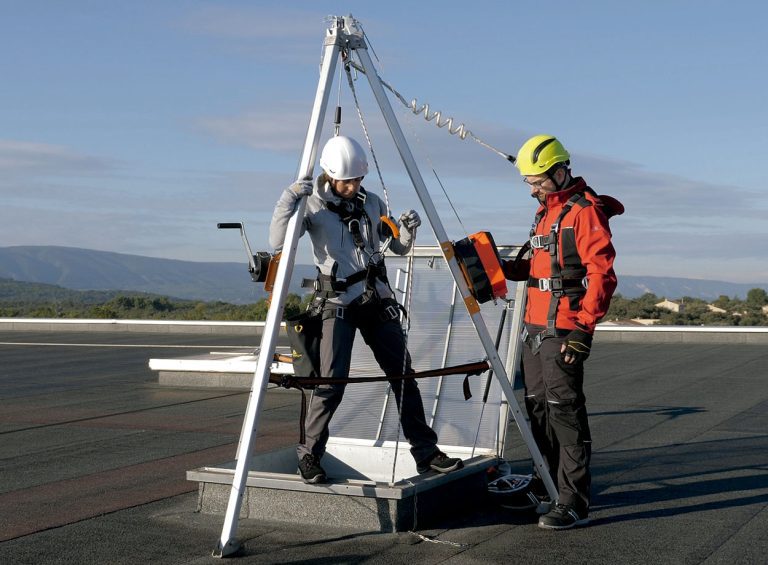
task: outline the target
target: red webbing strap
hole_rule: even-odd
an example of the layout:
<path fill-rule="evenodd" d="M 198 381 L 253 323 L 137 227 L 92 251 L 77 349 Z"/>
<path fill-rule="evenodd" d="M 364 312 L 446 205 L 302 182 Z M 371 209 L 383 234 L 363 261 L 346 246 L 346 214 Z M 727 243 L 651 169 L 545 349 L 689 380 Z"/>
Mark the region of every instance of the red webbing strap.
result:
<path fill-rule="evenodd" d="M 322 378 L 296 377 L 288 375 L 281 375 L 270 373 L 269 382 L 285 388 L 296 388 L 301 391 L 302 397 L 299 427 L 299 444 L 305 444 L 305 422 L 307 410 L 307 403 L 305 389 L 318 385 L 329 384 L 341 384 L 398 380 L 418 378 L 426 378 L 458 374 L 466 374 L 463 385 L 465 400 L 471 398 L 468 379 L 470 375 L 478 375 L 490 369 L 490 364 L 486 361 L 477 362 L 438 369 L 394 376 L 363 377 L 351 378 Z"/>
<path fill-rule="evenodd" d="M 269 382 L 287 388 L 308 388 L 319 385 L 334 384 L 342 384 L 399 380 L 415 378 L 427 378 L 448 375 L 460 374 L 475 375 L 486 371 L 491 367 L 487 361 L 468 363 L 460 365 L 402 375 L 388 376 L 341 378 L 332 378 L 298 377 L 287 375 L 270 374 Z"/>

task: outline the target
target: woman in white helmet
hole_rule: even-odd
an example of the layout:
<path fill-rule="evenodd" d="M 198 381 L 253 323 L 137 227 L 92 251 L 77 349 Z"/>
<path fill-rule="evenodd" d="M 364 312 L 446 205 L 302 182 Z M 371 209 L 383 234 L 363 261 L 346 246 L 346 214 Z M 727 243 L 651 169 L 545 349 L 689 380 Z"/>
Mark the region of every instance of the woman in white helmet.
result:
<path fill-rule="evenodd" d="M 368 161 L 364 150 L 353 138 L 338 135 L 327 142 L 321 153 L 320 164 L 323 171 L 313 182 L 309 179 L 294 183 L 284 191 L 277 203 L 270 227 L 270 244 L 277 252 L 282 248 L 288 222 L 300 197 L 308 197 L 300 234 L 309 233 L 318 274 L 312 308 L 323 311 L 322 338 L 320 342 L 320 377 L 348 378 L 353 342 L 358 329 L 372 350 L 385 375 L 393 376 L 413 372 L 399 320 L 399 308 L 388 282 L 382 251 L 382 244 L 391 236 L 390 250 L 399 255 L 407 254 L 413 244 L 414 234 L 421 221 L 417 212 L 413 210 L 401 214 L 399 236 L 392 237 L 394 231 L 379 219 L 387 217 L 387 210 L 382 198 L 362 188 L 361 183 L 368 171 Z M 437 435 L 426 423 L 421 397 L 415 379 L 390 381 L 400 408 L 403 432 L 411 445 L 411 451 L 420 473 L 430 471 L 449 472 L 462 466 L 461 460 L 449 458 L 437 448 Z M 320 464 L 329 435 L 329 423 L 344 394 L 345 384 L 316 386 L 305 419 L 305 442 L 298 446 L 299 472 L 306 483 L 326 482 L 327 476 Z"/>

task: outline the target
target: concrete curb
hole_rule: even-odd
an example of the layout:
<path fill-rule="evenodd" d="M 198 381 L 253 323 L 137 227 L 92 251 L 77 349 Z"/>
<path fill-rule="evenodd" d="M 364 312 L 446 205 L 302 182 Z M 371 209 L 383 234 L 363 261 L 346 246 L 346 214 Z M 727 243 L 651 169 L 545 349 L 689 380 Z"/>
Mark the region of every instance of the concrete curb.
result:
<path fill-rule="evenodd" d="M 64 319 L 0 318 L 0 331 L 34 331 L 113 332 L 237 335 L 262 336 L 265 322 L 132 320 Z M 696 326 L 625 326 L 599 325 L 595 334 L 595 342 L 652 343 L 674 344 L 689 343 L 751 344 L 768 344 L 768 327 Z M 285 324 L 281 323 L 281 334 L 285 333 Z"/>
<path fill-rule="evenodd" d="M 266 322 L 247 322 L 185 321 L 93 319 L 64 319 L 0 318 L 0 331 L 41 331 L 60 332 L 64 331 L 81 332 L 124 332 L 147 333 L 197 334 L 238 335 L 261 336 Z M 281 333 L 285 332 L 285 324 L 281 323 Z"/>

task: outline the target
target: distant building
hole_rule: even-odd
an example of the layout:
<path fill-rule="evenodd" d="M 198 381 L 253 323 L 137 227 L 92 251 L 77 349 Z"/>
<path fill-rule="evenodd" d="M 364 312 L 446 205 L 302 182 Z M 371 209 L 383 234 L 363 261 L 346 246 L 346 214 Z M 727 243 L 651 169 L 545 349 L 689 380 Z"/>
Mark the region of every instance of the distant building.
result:
<path fill-rule="evenodd" d="M 727 312 L 726 310 L 715 306 L 711 304 L 707 304 L 707 308 L 712 312 L 715 313 L 719 313 L 726 314 Z"/>
<path fill-rule="evenodd" d="M 650 326 L 659 323 L 659 319 L 638 318 L 634 318 L 630 321 L 638 325 L 645 326 Z"/>
<path fill-rule="evenodd" d="M 661 302 L 655 304 L 656 307 L 668 310 L 676 313 L 684 311 L 684 304 L 677 303 L 666 299 Z"/>
<path fill-rule="evenodd" d="M 603 321 L 598 324 L 600 326 L 647 326 L 652 325 L 660 321 L 656 319 L 634 318 L 632 319 L 620 319 Z"/>

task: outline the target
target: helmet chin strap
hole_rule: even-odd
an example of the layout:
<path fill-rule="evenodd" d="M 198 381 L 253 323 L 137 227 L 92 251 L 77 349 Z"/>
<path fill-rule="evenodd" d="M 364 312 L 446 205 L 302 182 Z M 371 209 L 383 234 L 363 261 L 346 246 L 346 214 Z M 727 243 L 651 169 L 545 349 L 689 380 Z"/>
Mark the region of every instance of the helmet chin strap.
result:
<path fill-rule="evenodd" d="M 547 177 L 552 181 L 556 188 L 556 191 L 560 191 L 566 188 L 568 184 L 570 179 L 570 175 L 569 170 L 567 166 L 560 167 L 556 167 L 553 173 L 552 168 L 546 172 Z M 561 169 L 565 171 L 565 175 L 562 183 L 560 184 L 556 181 L 555 176 L 556 172 Z"/>

